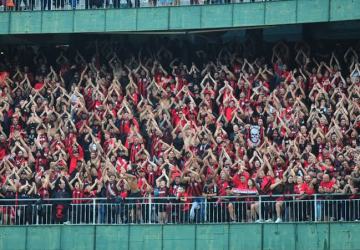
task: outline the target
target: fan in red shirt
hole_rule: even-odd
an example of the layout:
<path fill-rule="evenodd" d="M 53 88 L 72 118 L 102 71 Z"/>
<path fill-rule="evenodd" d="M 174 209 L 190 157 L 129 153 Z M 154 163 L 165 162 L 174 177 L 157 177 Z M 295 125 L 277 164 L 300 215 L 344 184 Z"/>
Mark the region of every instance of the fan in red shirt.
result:
<path fill-rule="evenodd" d="M 219 196 L 227 196 L 231 195 L 231 182 L 227 173 L 223 170 L 220 174 L 219 178 L 217 182 L 217 186 L 219 187 Z M 229 213 L 231 222 L 236 220 L 236 218 L 234 212 L 234 208 L 233 204 L 230 203 L 230 199 L 228 197 L 220 198 L 217 201 L 222 208 L 221 209 L 222 212 L 219 217 L 220 221 L 225 221 L 226 215 L 225 217 L 226 209 Z"/>
<path fill-rule="evenodd" d="M 0 179 L 13 183 L 24 182 L 18 173 L 25 171 L 30 177 L 36 171 L 35 178 L 27 180 L 32 188 L 36 183 L 40 197 L 47 199 L 52 197 L 51 187 L 63 168 L 61 175 L 64 184 L 78 174 L 87 192 L 82 194 L 82 188 L 64 192 L 55 192 L 57 198 L 73 196 L 73 207 L 84 206 L 80 199 L 83 195 L 88 200 L 96 195 L 106 198 L 112 204 L 125 199 L 137 204 L 128 207 L 132 220 L 141 221 L 143 197 L 150 202 L 152 189 L 160 202 L 156 207 L 161 223 L 165 223 L 170 217 L 169 199 L 174 199 L 180 186 L 184 185 L 185 192 L 179 192 L 179 205 L 186 220 L 197 222 L 206 218 L 204 208 L 206 193 L 223 195 L 211 201 L 221 214 L 218 221 L 232 220 L 245 221 L 247 207 L 242 205 L 249 200 L 252 219 L 261 210 L 260 218 L 270 218 L 275 206 L 278 218 L 288 220 L 285 215 L 300 213 L 294 220 L 306 220 L 314 211 L 308 208 L 314 193 L 319 190 L 318 203 L 322 211 L 339 208 L 336 214 L 325 214 L 326 217 L 337 216 L 345 210 L 326 200 L 335 190 L 339 193 L 348 177 L 359 179 L 358 161 L 359 93 L 360 71 L 356 62 L 357 52 L 349 47 L 344 56 L 339 49 L 330 54 L 315 53 L 307 46 L 295 46 L 295 51 L 282 41 L 274 46 L 272 59 L 252 55 L 236 46 L 219 45 L 204 46 L 197 52 L 194 47 L 173 40 L 159 44 L 162 48 L 137 44 L 133 49 L 104 42 L 96 43 L 91 54 L 91 46 L 84 45 L 80 50 L 86 50 L 86 58 L 71 48 L 60 46 L 48 53 L 45 48 L 8 49 L 3 56 L 6 63 L 1 66 L 7 71 L 0 74 Z M 262 205 L 246 195 L 256 193 L 255 185 L 262 197 Z M 354 189 L 347 186 L 343 197 L 357 198 Z M 158 189 L 156 180 L 165 171 L 170 180 L 163 175 Z M 304 176 L 303 180 L 294 185 L 292 177 Z M 120 214 L 116 208 L 111 222 L 116 222 Z M 337 56 L 343 56 L 346 62 L 343 66 L 337 61 Z M 210 178 L 216 188 L 206 186 L 205 180 Z M 353 202 L 345 203 L 355 211 L 359 210 Z M 105 217 L 105 213 L 100 207 L 94 211 Z M 288 194 L 292 194 L 295 185 L 295 200 L 290 200 Z M 6 190 L 0 189 L 0 196 L 6 196 Z M 32 61 L 36 62 L 30 68 L 25 65 Z M 177 51 L 171 51 L 168 47 L 182 49 Z M 166 187 L 175 180 L 171 190 Z M 186 66 L 193 58 L 191 69 Z M 170 75 L 166 71 L 169 67 L 173 69 Z M 76 208 L 70 215 L 77 216 Z M 297 53 L 295 60 L 289 56 Z M 334 181 L 327 180 L 327 173 Z M 296 158 L 297 166 L 291 165 Z M 187 59 L 186 54 L 195 56 Z M 18 193 L 25 194 L 24 188 Z M 54 53 L 60 56 L 53 59 Z M 173 52 L 180 57 L 175 58 Z"/>
<path fill-rule="evenodd" d="M 203 184 L 203 180 L 204 176 L 193 170 L 189 169 L 184 171 L 184 176 L 182 181 L 187 182 L 188 187 L 187 188 L 187 192 L 189 196 L 193 197 L 192 199 L 192 203 L 190 213 L 190 221 L 194 221 L 195 217 L 195 210 L 199 208 L 200 208 L 200 220 L 204 220 L 205 213 L 204 208 L 204 200 L 202 196 Z"/>
<path fill-rule="evenodd" d="M 68 149 L 69 157 L 70 155 L 70 160 L 69 173 L 71 174 L 76 168 L 78 161 L 82 161 L 84 158 L 84 153 L 83 149 L 80 145 L 76 143 L 76 144 L 72 146 Z"/>
<path fill-rule="evenodd" d="M 8 151 L 8 146 L 6 141 L 6 137 L 4 135 L 0 134 L 0 160 L 1 162 L 6 155 L 7 155 L 9 150 Z"/>
<path fill-rule="evenodd" d="M 177 211 L 179 215 L 179 221 L 183 223 L 185 223 L 189 222 L 189 218 L 190 202 L 188 198 L 188 194 L 183 186 L 179 186 L 177 189 L 177 191 L 176 196 L 179 202 L 178 208 L 176 208 Z"/>
<path fill-rule="evenodd" d="M 159 218 L 159 223 L 167 223 L 168 219 L 167 212 L 167 200 L 163 198 L 168 197 L 169 193 L 170 181 L 166 173 L 165 169 L 163 169 L 162 174 L 162 175 L 157 178 L 156 181 L 156 185 L 158 189 L 157 194 L 157 196 L 161 199 L 157 199 L 157 210 Z"/>
<path fill-rule="evenodd" d="M 328 174 L 324 174 L 320 183 L 319 188 L 319 193 L 332 193 L 334 192 L 334 188 L 335 182 L 334 183 L 331 179 L 330 181 L 330 176 Z"/>
<path fill-rule="evenodd" d="M 329 194 L 334 193 L 335 189 L 334 188 L 335 182 L 331 180 L 329 174 L 324 174 L 322 177 L 322 181 L 321 181 L 318 189 L 319 193 L 324 194 Z M 325 221 L 334 216 L 334 213 L 332 208 L 333 206 L 333 202 L 331 201 L 320 202 L 322 209 L 323 212 L 324 210 L 324 219 Z M 322 197 L 319 197 L 319 199 L 330 200 L 332 199 L 331 196 L 326 196 Z"/>
<path fill-rule="evenodd" d="M 84 201 L 81 199 L 84 197 L 83 184 L 83 183 L 79 177 L 79 172 L 69 183 L 72 190 L 72 207 L 73 209 L 72 218 L 71 218 L 73 223 L 78 223 L 82 222 L 83 218 L 82 217 L 82 205 L 81 205 Z M 71 185 L 75 182 L 74 186 Z"/>

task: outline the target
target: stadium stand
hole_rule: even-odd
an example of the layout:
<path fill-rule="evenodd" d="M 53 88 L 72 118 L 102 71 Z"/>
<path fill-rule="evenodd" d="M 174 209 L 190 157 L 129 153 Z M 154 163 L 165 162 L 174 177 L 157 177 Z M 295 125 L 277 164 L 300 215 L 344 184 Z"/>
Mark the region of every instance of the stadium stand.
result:
<path fill-rule="evenodd" d="M 360 91 L 359 46 L 339 46 L 334 50 L 304 42 L 291 43 L 277 42 L 269 56 L 238 44 L 197 47 L 169 40 L 134 48 L 103 42 L 89 42 L 80 46 L 53 47 L 49 48 L 19 46 L 2 54 L 0 65 L 0 126 L 1 224 L 103 223 L 169 223 L 293 221 L 353 221 L 359 219 L 360 147 Z"/>
<path fill-rule="evenodd" d="M 89 0 L 21 0 L 2 0 L 0 3 L 0 11 L 22 11 L 45 10 L 67 10 L 74 9 L 72 10 L 87 9 L 108 9 L 131 8 L 149 7 L 172 6 L 201 5 L 218 4 L 241 3 L 261 2 L 272 1 L 283 1 L 281 0 L 236 0 L 232 1 L 228 0 L 158 0 Z"/>

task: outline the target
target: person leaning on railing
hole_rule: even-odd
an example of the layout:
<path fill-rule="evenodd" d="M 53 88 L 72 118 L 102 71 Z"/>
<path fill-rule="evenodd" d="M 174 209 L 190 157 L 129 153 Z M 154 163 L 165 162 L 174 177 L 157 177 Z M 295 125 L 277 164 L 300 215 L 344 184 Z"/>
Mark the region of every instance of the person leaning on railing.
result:
<path fill-rule="evenodd" d="M 71 188 L 72 194 L 72 202 L 71 200 L 72 205 L 71 218 L 71 222 L 74 224 L 78 224 L 84 221 L 84 217 L 83 219 L 84 213 L 81 212 L 86 210 L 82 206 L 84 194 L 83 189 L 84 191 L 84 185 L 82 181 L 79 177 L 79 173 L 77 173 L 74 177 L 69 183 L 69 187 Z"/>
<path fill-rule="evenodd" d="M 334 220 L 334 215 L 335 217 L 334 210 L 334 202 L 332 201 L 333 197 L 331 195 L 327 196 L 326 195 L 322 196 L 319 196 L 320 204 L 319 202 L 319 207 L 316 208 L 319 210 L 318 215 L 326 221 L 330 220 Z M 333 194 L 335 191 L 335 182 L 331 180 L 329 174 L 324 174 L 323 173 L 321 182 L 320 182 L 318 190 L 320 194 Z"/>
<path fill-rule="evenodd" d="M 306 218 L 308 214 L 308 209 L 306 200 L 309 187 L 306 182 L 304 182 L 303 176 L 297 176 L 296 183 L 294 187 L 294 193 L 299 195 L 295 197 L 296 200 L 294 210 L 292 216 L 294 221 L 301 221 L 309 219 L 307 218 Z"/>
<path fill-rule="evenodd" d="M 218 207 L 216 203 L 217 199 L 215 196 L 219 195 L 219 190 L 216 182 L 214 177 L 212 176 L 208 176 L 207 180 L 206 180 L 203 188 L 202 195 L 206 200 L 206 203 L 205 220 L 210 223 L 219 221 L 217 217 L 219 212 L 217 208 Z"/>
<path fill-rule="evenodd" d="M 87 198 L 83 200 L 84 207 L 83 211 L 85 215 L 84 214 L 83 219 L 84 223 L 92 223 L 94 218 L 92 213 L 96 213 L 96 209 L 98 206 L 96 201 L 95 204 L 95 208 L 93 199 L 97 197 L 97 193 L 99 192 L 99 187 L 98 183 L 99 181 L 97 178 L 91 186 L 89 183 L 84 183 L 84 185 L 83 198 Z"/>
<path fill-rule="evenodd" d="M 286 188 L 285 184 L 287 180 L 287 178 L 283 176 L 281 180 L 280 176 L 276 176 L 273 184 L 271 184 L 270 189 L 272 190 L 272 194 L 276 196 L 277 195 L 285 194 L 285 188 Z M 282 222 L 282 216 L 283 206 L 283 202 L 285 198 L 281 196 L 275 198 L 276 203 L 272 206 L 272 209 L 275 210 L 276 214 L 276 223 Z"/>
<path fill-rule="evenodd" d="M 2 184 L 1 189 L 2 193 L 0 198 L 11 199 L 7 201 L 1 201 L 2 206 L 1 207 L 1 214 L 2 224 L 6 225 L 15 223 L 14 222 L 16 212 L 13 207 L 14 203 L 16 197 L 16 193 L 17 189 L 14 181 L 15 177 L 14 176 L 16 173 L 15 168 L 12 173 L 9 169 L 4 172 L 8 175 L 2 179 Z"/>
<path fill-rule="evenodd" d="M 257 185 L 259 195 L 264 195 L 264 197 L 261 201 L 257 208 L 259 215 L 259 220 L 258 218 L 257 222 L 267 221 L 268 222 L 272 222 L 272 211 L 273 198 L 268 195 L 272 195 L 271 185 L 274 184 L 275 179 L 274 178 L 274 174 L 272 168 L 272 167 L 269 163 L 267 158 L 265 155 L 264 159 L 264 164 L 263 162 L 262 166 L 258 172 L 257 177 L 255 181 Z M 261 213 L 259 213 L 260 210 Z"/>
<path fill-rule="evenodd" d="M 108 170 L 107 169 L 103 178 L 105 183 L 104 187 L 105 187 L 106 192 L 106 204 L 109 204 L 104 207 L 101 208 L 106 210 L 102 211 L 101 218 L 102 216 L 101 221 L 104 221 L 108 223 L 117 223 L 117 220 L 120 213 L 121 215 L 121 207 L 120 205 L 122 202 L 121 196 L 119 196 L 119 191 L 117 187 L 116 176 L 113 172 L 107 172 Z M 133 215 L 131 218 L 135 221 L 134 217 L 135 211 Z M 132 207 L 131 210 L 132 212 Z"/>
<path fill-rule="evenodd" d="M 335 192 L 337 195 L 332 199 L 336 200 L 335 208 L 336 214 L 336 219 L 340 221 L 355 221 L 359 220 L 359 205 L 358 198 L 359 200 L 358 188 L 355 184 L 353 179 L 351 176 L 347 176 L 345 180 L 340 181 L 334 185 Z"/>
<path fill-rule="evenodd" d="M 179 186 L 178 190 L 177 188 L 177 193 L 176 197 L 179 203 L 177 204 L 179 205 L 176 211 L 178 215 L 177 221 L 181 223 L 187 223 L 189 222 L 190 206 L 190 199 L 188 198 L 188 194 L 185 189 L 184 186 Z"/>
<path fill-rule="evenodd" d="M 229 219 L 234 222 L 235 218 L 230 216 L 234 216 L 233 206 L 231 205 L 230 200 L 228 196 L 231 195 L 231 189 L 229 176 L 225 171 L 221 171 L 219 177 L 217 181 L 217 185 L 219 189 L 218 193 L 219 195 L 216 205 L 216 209 L 218 213 L 216 218 L 218 222 L 224 222 L 229 220 Z M 228 215 L 229 213 L 229 217 L 228 219 Z"/>
<path fill-rule="evenodd" d="M 239 195 L 239 198 L 233 199 L 232 198 L 232 202 L 228 205 L 232 206 L 231 212 L 233 213 L 229 216 L 234 219 L 234 221 L 246 221 L 247 217 L 247 208 L 245 200 L 245 198 L 241 198 L 241 194 L 244 194 L 249 191 L 248 188 L 248 180 L 250 176 L 249 175 L 245 170 L 244 172 L 244 167 L 240 166 L 240 168 L 237 173 L 232 177 L 233 187 L 231 191 L 231 195 Z"/>
<path fill-rule="evenodd" d="M 33 182 L 31 186 L 26 178 L 29 174 L 32 175 L 28 172 L 25 171 L 27 170 L 23 170 L 20 174 L 20 179 L 19 184 L 21 185 L 18 190 L 18 194 L 19 202 L 18 201 L 19 208 L 18 212 L 19 216 L 17 225 L 18 224 L 32 224 L 33 222 L 33 216 L 35 212 L 34 209 L 33 211 L 34 207 L 33 205 L 32 207 L 33 201 L 27 199 L 30 199 L 34 197 L 36 193 L 36 186 Z"/>
<path fill-rule="evenodd" d="M 348 218 L 345 217 L 345 219 L 353 221 L 358 221 L 360 218 L 360 209 L 359 198 L 360 198 L 358 185 L 356 185 L 355 181 L 353 178 L 349 178 L 348 181 L 348 182 L 344 187 L 343 191 L 348 193 L 350 194 L 349 201 L 350 204 L 346 207 L 349 207 L 349 211 L 347 214 Z"/>
<path fill-rule="evenodd" d="M 53 198 L 58 199 L 60 200 L 55 200 L 52 202 L 53 206 L 53 217 L 55 224 L 67 222 L 68 220 L 69 210 L 71 199 L 71 188 L 67 179 L 64 175 L 64 173 L 62 173 L 60 177 L 56 180 L 54 190 L 52 197 Z"/>
<path fill-rule="evenodd" d="M 294 165 L 292 171 L 297 174 L 296 184 L 294 188 L 294 193 L 301 194 L 301 196 L 296 196 L 296 200 L 302 200 L 296 203 L 295 209 L 294 216 L 296 216 L 295 220 L 304 221 L 304 220 L 308 221 L 313 219 L 314 213 L 314 208 L 312 200 L 314 195 L 316 191 L 314 185 L 316 184 L 315 180 L 310 177 L 307 172 L 303 167 L 299 158 L 293 160 Z"/>
<path fill-rule="evenodd" d="M 202 174 L 204 170 L 197 171 L 195 170 L 199 168 L 199 166 L 194 166 L 194 168 L 185 169 L 183 172 L 182 180 L 184 184 L 186 184 L 187 188 L 187 192 L 189 196 L 193 197 L 189 216 L 190 222 L 203 222 L 205 218 L 204 219 L 205 215 L 204 198 L 202 197 L 203 185 L 204 175 Z"/>
<path fill-rule="evenodd" d="M 157 214 L 158 212 L 159 223 L 163 224 L 168 222 L 168 216 L 167 212 L 168 204 L 169 201 L 165 198 L 169 196 L 169 192 L 170 182 L 169 178 L 166 173 L 165 169 L 162 170 L 162 175 L 157 178 L 156 180 L 156 184 L 155 197 L 156 197 L 160 198 L 155 200 Z"/>

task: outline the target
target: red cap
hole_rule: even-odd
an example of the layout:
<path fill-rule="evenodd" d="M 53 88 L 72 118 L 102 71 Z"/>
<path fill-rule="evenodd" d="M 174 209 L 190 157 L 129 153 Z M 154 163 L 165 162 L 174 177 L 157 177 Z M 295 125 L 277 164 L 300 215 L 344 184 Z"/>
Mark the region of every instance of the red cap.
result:
<path fill-rule="evenodd" d="M 39 90 L 43 87 L 43 83 L 39 82 L 35 84 L 34 89 Z"/>
<path fill-rule="evenodd" d="M 97 101 L 95 103 L 95 108 L 100 108 L 98 107 L 102 106 L 101 102 Z"/>

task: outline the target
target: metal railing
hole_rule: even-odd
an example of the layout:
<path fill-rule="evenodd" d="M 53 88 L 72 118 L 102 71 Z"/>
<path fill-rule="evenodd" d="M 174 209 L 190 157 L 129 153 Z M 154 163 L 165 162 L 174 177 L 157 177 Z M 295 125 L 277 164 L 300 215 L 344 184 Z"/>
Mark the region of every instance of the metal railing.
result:
<path fill-rule="evenodd" d="M 345 195 L 316 195 L 304 197 L 297 195 L 279 196 L 252 196 L 214 197 L 209 200 L 203 197 L 195 197 L 189 198 L 185 201 L 175 197 L 161 198 L 157 197 L 137 198 L 128 198 L 124 199 L 117 197 L 110 199 L 103 198 L 65 199 L 49 199 L 45 200 L 37 199 L 0 199 L 0 225 L 19 225 L 68 224 L 130 224 L 137 223 L 141 224 L 174 223 L 219 223 L 282 222 L 307 222 L 330 221 L 357 221 L 360 217 L 360 199 L 350 199 Z"/>
<path fill-rule="evenodd" d="M 108 9 L 131 8 L 155 7 L 168 6 L 176 6 L 199 5 L 218 4 L 241 3 L 261 2 L 272 1 L 283 1 L 281 0 L 0 0 L 0 11 L 19 11 L 54 10 L 70 10 L 77 9 L 75 10 L 88 9 Z"/>

